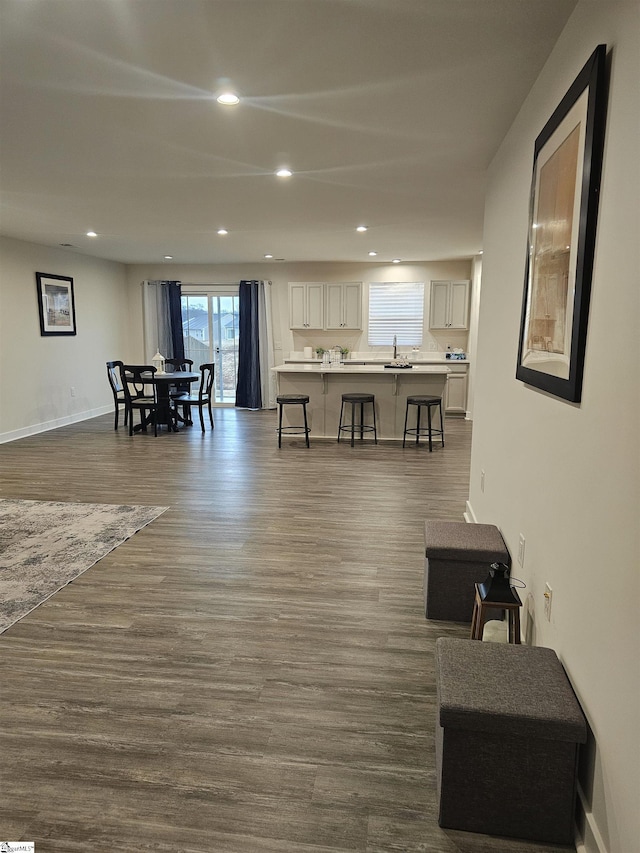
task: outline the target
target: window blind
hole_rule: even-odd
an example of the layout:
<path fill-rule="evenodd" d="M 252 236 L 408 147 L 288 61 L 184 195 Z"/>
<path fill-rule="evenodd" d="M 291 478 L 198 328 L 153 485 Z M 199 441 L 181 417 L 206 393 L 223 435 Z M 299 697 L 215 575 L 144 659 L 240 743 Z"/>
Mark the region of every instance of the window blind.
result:
<path fill-rule="evenodd" d="M 424 296 L 424 282 L 388 283 L 371 283 L 369 289 L 369 307 L 368 342 L 369 346 L 391 345 L 396 334 L 398 345 L 421 346 L 423 339 Z"/>

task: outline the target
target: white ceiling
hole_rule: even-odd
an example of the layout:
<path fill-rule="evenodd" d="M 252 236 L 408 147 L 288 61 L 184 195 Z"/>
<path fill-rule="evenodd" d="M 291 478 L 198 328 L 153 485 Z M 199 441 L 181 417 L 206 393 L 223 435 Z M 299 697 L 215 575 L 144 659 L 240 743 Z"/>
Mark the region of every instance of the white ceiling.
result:
<path fill-rule="evenodd" d="M 169 253 L 176 263 L 229 263 L 261 261 L 266 252 L 286 261 L 369 261 L 368 251 L 378 251 L 377 261 L 467 258 L 481 250 L 485 171 L 577 0 L 0 0 L 1 78 L 0 233 L 46 245 L 73 244 L 73 251 L 129 263 L 159 262 Z M 225 80 L 243 97 L 238 107 L 221 107 L 214 99 Z M 276 179 L 273 171 L 285 162 L 295 173 L 291 179 Z M 360 222 L 370 226 L 366 235 L 354 232 Z M 215 234 L 220 226 L 230 230 L 225 238 Z"/>

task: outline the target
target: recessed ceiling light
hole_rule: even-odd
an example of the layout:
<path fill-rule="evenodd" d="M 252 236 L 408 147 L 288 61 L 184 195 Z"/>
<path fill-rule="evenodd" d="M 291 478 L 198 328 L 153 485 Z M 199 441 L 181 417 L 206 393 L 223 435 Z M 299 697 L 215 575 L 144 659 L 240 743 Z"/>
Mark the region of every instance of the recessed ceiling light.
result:
<path fill-rule="evenodd" d="M 97 237 L 97 233 L 93 231 L 88 231 L 87 233 L 86 231 L 86 236 L 93 238 Z"/>
<path fill-rule="evenodd" d="M 222 228 L 220 228 L 219 230 L 218 228 L 217 234 L 223 236 L 228 234 L 228 232 L 226 229 Z"/>
<path fill-rule="evenodd" d="M 377 256 L 377 252 L 373 251 L 371 251 L 368 253 L 370 257 L 372 257 Z"/>
<path fill-rule="evenodd" d="M 356 231 L 362 233 L 367 231 L 368 230 L 367 226 L 363 225 L 360 225 L 356 227 Z"/>
<path fill-rule="evenodd" d="M 235 93 L 226 91 L 220 94 L 217 98 L 217 102 L 223 105 L 237 105 L 240 99 Z"/>
<path fill-rule="evenodd" d="M 392 260 L 392 263 L 396 264 L 401 263 L 401 259 L 397 258 L 396 258 Z"/>
<path fill-rule="evenodd" d="M 271 254 L 265 254 L 264 257 L 266 259 L 272 259 L 273 257 L 273 255 Z"/>
<path fill-rule="evenodd" d="M 169 255 L 165 255 L 164 258 L 165 260 L 169 260 L 173 259 L 173 256 Z"/>
<path fill-rule="evenodd" d="M 287 168 L 280 168 L 275 172 L 276 176 L 284 178 L 293 176 L 292 175 L 292 171 Z"/>

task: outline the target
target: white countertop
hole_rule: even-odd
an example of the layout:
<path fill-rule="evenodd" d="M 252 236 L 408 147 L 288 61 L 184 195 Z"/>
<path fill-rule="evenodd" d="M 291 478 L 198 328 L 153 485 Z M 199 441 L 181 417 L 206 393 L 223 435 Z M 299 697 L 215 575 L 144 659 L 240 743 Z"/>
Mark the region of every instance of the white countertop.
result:
<path fill-rule="evenodd" d="M 443 357 L 419 357 L 421 358 L 411 359 L 410 363 L 416 365 L 428 365 L 470 364 L 470 359 L 446 359 Z M 393 359 L 391 355 L 386 357 L 356 357 L 344 359 L 343 362 L 345 365 L 362 363 L 374 365 L 383 365 Z M 320 365 L 323 361 L 317 358 L 307 359 L 295 357 L 296 358 L 285 358 L 283 363 L 290 364 Z"/>
<path fill-rule="evenodd" d="M 438 365 L 415 364 L 410 368 L 387 368 L 382 364 L 356 364 L 342 363 L 340 367 L 323 366 L 321 362 L 309 363 L 289 363 L 270 368 L 277 373 L 300 373 L 304 372 L 341 375 L 350 374 L 405 374 L 409 375 L 424 374 L 447 374 L 451 372 L 447 363 L 441 360 Z"/>

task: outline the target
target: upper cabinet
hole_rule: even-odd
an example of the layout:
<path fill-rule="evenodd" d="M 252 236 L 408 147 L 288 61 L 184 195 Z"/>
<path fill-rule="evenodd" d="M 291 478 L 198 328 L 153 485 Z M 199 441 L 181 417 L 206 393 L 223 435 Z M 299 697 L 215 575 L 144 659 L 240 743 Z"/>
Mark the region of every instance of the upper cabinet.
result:
<path fill-rule="evenodd" d="M 362 329 L 362 283 L 358 282 L 347 283 L 325 284 L 325 329 L 329 330 L 338 329 Z"/>
<path fill-rule="evenodd" d="M 297 330 L 324 329 L 333 330 L 362 328 L 362 282 L 353 282 L 330 284 L 310 282 L 289 282 L 289 304 L 290 328 Z"/>
<path fill-rule="evenodd" d="M 298 282 L 289 284 L 289 301 L 290 329 L 324 329 L 324 285 L 320 283 L 313 283 Z"/>
<path fill-rule="evenodd" d="M 464 330 L 468 329 L 469 309 L 470 281 L 432 281 L 430 296 L 430 329 L 457 329 Z"/>

